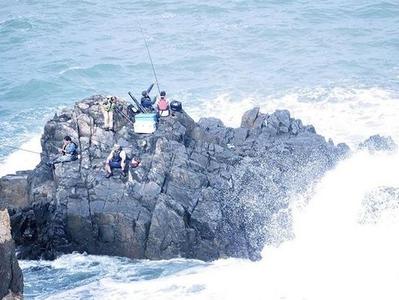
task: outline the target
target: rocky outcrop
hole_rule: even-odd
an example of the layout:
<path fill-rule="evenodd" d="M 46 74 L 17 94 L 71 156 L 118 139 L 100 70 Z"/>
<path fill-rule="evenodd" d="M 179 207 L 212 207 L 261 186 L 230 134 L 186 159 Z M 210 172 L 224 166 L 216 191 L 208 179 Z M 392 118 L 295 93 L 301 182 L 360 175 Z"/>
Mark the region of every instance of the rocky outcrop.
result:
<path fill-rule="evenodd" d="M 397 149 L 397 146 L 393 139 L 389 136 L 386 137 L 378 135 L 373 135 L 359 145 L 359 149 L 366 149 L 373 152 L 378 151 L 393 151 Z"/>
<path fill-rule="evenodd" d="M 27 188 L 28 186 L 28 177 L 30 173 L 29 171 L 19 171 L 14 175 L 10 175 L 2 177 L 0 181 L 0 206 L 4 207 L 13 208 L 21 208 L 29 206 L 29 200 Z"/>
<path fill-rule="evenodd" d="M 291 117 L 288 111 L 282 110 L 269 114 L 262 114 L 257 107 L 245 113 L 240 128 L 228 128 L 219 120 L 211 118 L 201 119 L 197 124 L 184 112 L 175 112 L 169 117 L 161 118 L 157 131 L 149 135 L 140 135 L 133 132 L 134 115 L 130 114 L 127 103 L 119 99 L 119 111 L 115 119 L 115 133 L 102 130 L 103 121 L 98 103 L 103 100 L 103 96 L 95 96 L 77 103 L 73 108 L 64 110 L 46 124 L 42 138 L 42 161 L 26 180 L 27 206 L 18 206 L 8 199 L 12 220 L 13 235 L 19 247 L 21 258 L 53 258 L 62 252 L 83 251 L 94 254 L 118 255 L 134 258 L 165 259 L 175 257 L 183 257 L 211 260 L 223 257 L 241 257 L 257 259 L 265 243 L 280 242 L 275 229 L 290 227 L 290 213 L 288 207 L 290 196 L 305 189 L 338 161 L 348 150 L 346 145 L 335 145 L 316 133 L 312 126 L 304 126 L 301 121 Z M 138 168 L 130 168 L 128 178 L 116 176 L 109 179 L 104 178 L 103 163 L 115 142 L 122 145 L 130 157 L 139 157 L 142 163 Z M 81 153 L 79 160 L 50 168 L 44 163 L 49 155 L 56 153 L 55 145 L 59 145 L 64 135 L 70 135 L 78 145 Z"/>
<path fill-rule="evenodd" d="M 15 254 L 15 246 L 11 236 L 10 220 L 8 212 L 5 208 L 0 206 L 0 280 L 0 299 L 20 299 L 23 291 L 23 283 L 22 272 L 18 264 Z"/>
<path fill-rule="evenodd" d="M 393 217 L 395 214 L 391 212 L 396 212 L 399 208 L 399 187 L 380 186 L 365 194 L 362 203 L 361 211 L 359 215 L 359 219 L 360 223 L 369 223 L 374 224 L 379 222 L 383 217 L 387 218 L 388 216 L 383 214 L 389 212 Z"/>

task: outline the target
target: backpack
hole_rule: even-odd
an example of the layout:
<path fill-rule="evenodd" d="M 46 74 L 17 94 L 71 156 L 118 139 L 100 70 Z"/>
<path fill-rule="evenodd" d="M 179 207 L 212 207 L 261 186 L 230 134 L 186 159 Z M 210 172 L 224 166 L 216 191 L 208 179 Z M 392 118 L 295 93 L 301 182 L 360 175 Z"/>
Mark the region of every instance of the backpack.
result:
<path fill-rule="evenodd" d="M 71 142 L 75 145 L 75 149 L 73 154 L 71 155 L 76 156 L 78 155 L 78 146 L 75 142 Z"/>
<path fill-rule="evenodd" d="M 172 111 L 176 111 L 178 112 L 182 111 L 182 103 L 178 101 L 172 101 L 170 105 Z"/>
<path fill-rule="evenodd" d="M 169 109 L 169 105 L 167 100 L 164 98 L 160 98 L 159 102 L 158 103 L 158 108 L 160 111 L 164 111 Z"/>
<path fill-rule="evenodd" d="M 72 141 L 71 140 L 71 145 L 72 143 L 75 147 L 74 152 L 69 155 L 76 156 L 78 155 L 78 147 L 76 143 Z M 62 154 L 65 155 L 66 153 L 65 148 L 66 150 L 66 145 L 62 147 Z"/>

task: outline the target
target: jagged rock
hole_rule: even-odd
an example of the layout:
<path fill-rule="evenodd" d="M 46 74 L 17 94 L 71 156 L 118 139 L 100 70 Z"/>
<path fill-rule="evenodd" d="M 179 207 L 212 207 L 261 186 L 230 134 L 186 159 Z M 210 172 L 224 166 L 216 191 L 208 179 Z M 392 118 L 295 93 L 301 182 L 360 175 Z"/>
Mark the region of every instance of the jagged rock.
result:
<path fill-rule="evenodd" d="M 244 114 L 241 128 L 226 128 L 220 120 L 209 118 L 201 119 L 197 125 L 185 112 L 175 112 L 169 117 L 161 118 L 155 134 L 135 134 L 130 121 L 119 114 L 115 114 L 115 133 L 104 131 L 99 104 L 103 100 L 103 96 L 94 96 L 77 103 L 72 109 L 65 109 L 46 124 L 42 138 L 42 161 L 36 169 L 31 172 L 26 183 L 28 206 L 11 209 L 13 235 L 23 258 L 53 258 L 62 253 L 74 251 L 85 251 L 89 253 L 125 256 L 133 258 L 165 259 L 175 257 L 183 257 L 211 260 L 223 257 L 242 257 L 258 259 L 264 244 L 277 241 L 270 227 L 277 214 L 288 207 L 290 195 L 304 190 L 316 179 L 333 166 L 348 150 L 342 145 L 338 147 L 316 134 L 313 126 L 303 126 L 301 121 L 292 119 L 288 111 L 283 110 L 270 114 L 263 114 L 256 108 Z M 141 160 L 139 168 L 130 168 L 128 178 L 113 177 L 108 179 L 104 177 L 103 164 L 114 143 L 122 144 L 131 158 L 135 157 Z M 46 158 L 56 153 L 56 146 L 60 144 L 64 135 L 70 135 L 80 147 L 80 158 L 76 161 L 57 166 L 53 170 L 44 164 Z M 121 110 L 128 116 L 127 103 L 119 100 Z"/>
<path fill-rule="evenodd" d="M 25 172 L 18 172 L 14 175 L 3 176 L 0 180 L 0 207 L 18 208 L 22 208 L 28 206 L 29 204 L 28 189 L 27 191 L 28 184 L 27 184 L 29 172 L 23 171 Z"/>
<path fill-rule="evenodd" d="M 21 299 L 23 291 L 23 277 L 22 272 L 18 264 L 15 254 L 15 247 L 14 242 L 11 236 L 10 227 L 10 220 L 8 212 L 4 207 L 5 206 L 0 206 L 0 280 L 0 299 Z"/>
<path fill-rule="evenodd" d="M 399 187 L 384 186 L 380 186 L 365 194 L 362 203 L 362 208 L 359 217 L 359 221 L 362 223 L 377 223 L 383 217 L 381 216 L 387 217 L 387 215 L 384 216 L 383 214 L 389 212 L 392 216 L 396 216 L 397 211 L 399 208 Z"/>
<path fill-rule="evenodd" d="M 386 137 L 378 135 L 374 135 L 369 137 L 369 138 L 359 145 L 360 150 L 361 149 L 367 149 L 370 151 L 393 151 L 397 149 L 397 145 L 394 141 L 390 136 Z"/>
<path fill-rule="evenodd" d="M 243 118 L 242 116 L 241 127 L 244 128 L 253 128 L 255 121 L 257 118 L 259 114 L 260 108 L 258 107 L 256 107 L 244 113 Z"/>

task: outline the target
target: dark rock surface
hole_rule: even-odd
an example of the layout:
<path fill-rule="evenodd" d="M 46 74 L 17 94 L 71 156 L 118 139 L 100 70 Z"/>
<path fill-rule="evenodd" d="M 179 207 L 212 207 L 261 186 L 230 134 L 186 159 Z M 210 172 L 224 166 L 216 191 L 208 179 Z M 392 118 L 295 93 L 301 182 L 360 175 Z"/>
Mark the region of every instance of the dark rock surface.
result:
<path fill-rule="evenodd" d="M 133 132 L 132 124 L 119 114 L 115 118 L 115 133 L 102 130 L 103 120 L 98 103 L 104 99 L 100 96 L 94 96 L 78 103 L 71 109 L 65 109 L 46 124 L 42 138 L 42 162 L 29 175 L 27 181 L 27 205 L 18 207 L 7 197 L 12 219 L 13 236 L 19 246 L 21 258 L 53 258 L 62 253 L 74 251 L 85 251 L 92 254 L 118 255 L 134 258 L 165 259 L 175 257 L 183 257 L 211 260 L 223 257 L 240 257 L 257 259 L 265 243 L 277 242 L 275 228 L 284 228 L 290 225 L 289 199 L 291 195 L 304 190 L 337 162 L 348 150 L 346 145 L 335 146 L 316 133 L 313 126 L 304 126 L 300 120 L 293 119 L 287 111 L 281 110 L 271 114 L 262 114 L 257 107 L 243 114 L 241 128 L 228 128 L 219 120 L 212 118 L 201 119 L 197 124 L 184 112 L 176 112 L 172 116 L 161 119 L 155 134 L 139 135 Z M 103 164 L 114 143 L 120 143 L 131 157 L 139 157 L 142 163 L 138 168 L 130 169 L 127 179 L 116 176 L 109 179 L 104 178 Z M 56 153 L 55 145 L 59 146 L 64 135 L 70 135 L 79 147 L 81 157 L 78 161 L 57 165 L 54 171 L 44 164 L 48 155 Z M 120 108 L 127 115 L 127 103 L 120 100 Z"/>
<path fill-rule="evenodd" d="M 28 186 L 28 177 L 30 173 L 29 171 L 19 171 L 14 175 L 10 175 L 2 177 L 0 181 L 0 207 L 17 208 L 21 208 L 25 207 L 29 205 L 29 200 L 27 188 Z"/>
<path fill-rule="evenodd" d="M 22 272 L 18 264 L 15 254 L 15 246 L 11 236 L 10 220 L 7 209 L 0 206 L 0 299 L 16 299 L 20 298 L 23 292 L 23 279 Z"/>
<path fill-rule="evenodd" d="M 389 136 L 386 137 L 378 135 L 374 135 L 369 137 L 369 138 L 359 145 L 359 149 L 367 149 L 370 151 L 393 151 L 397 149 L 397 146 L 393 139 Z"/>

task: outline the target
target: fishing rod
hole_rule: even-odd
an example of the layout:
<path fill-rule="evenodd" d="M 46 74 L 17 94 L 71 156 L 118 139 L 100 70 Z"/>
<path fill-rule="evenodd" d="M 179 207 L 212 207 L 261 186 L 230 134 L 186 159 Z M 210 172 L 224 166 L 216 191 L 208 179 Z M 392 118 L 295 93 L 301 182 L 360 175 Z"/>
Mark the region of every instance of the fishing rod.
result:
<path fill-rule="evenodd" d="M 26 149 L 14 146 L 8 145 L 3 145 L 3 146 L 11 149 L 18 150 L 31 153 L 45 156 L 49 157 L 49 155 L 44 153 L 45 152 L 40 152 Z M 50 142 L 48 142 L 45 144 L 53 147 L 57 149 L 61 149 L 60 148 Z"/>
<path fill-rule="evenodd" d="M 130 124 L 134 126 L 134 124 L 124 112 L 123 114 L 123 111 L 118 108 L 115 107 L 115 111 L 129 122 Z"/>
<path fill-rule="evenodd" d="M 145 109 L 138 100 L 134 97 L 130 91 L 128 93 L 129 95 L 132 99 L 136 105 L 139 111 L 143 113 L 146 112 Z"/>
<path fill-rule="evenodd" d="M 148 56 L 151 63 L 152 68 L 156 83 L 159 94 L 161 93 L 158 80 L 155 69 L 151 54 L 149 48 L 147 41 L 144 34 L 144 31 L 139 21 L 138 24 L 144 41 L 145 47 L 146 47 Z"/>
<path fill-rule="evenodd" d="M 5 147 L 12 149 L 23 151 L 35 154 L 47 156 L 46 154 L 35 151 L 22 148 L 14 146 L 6 145 L 2 145 Z"/>

